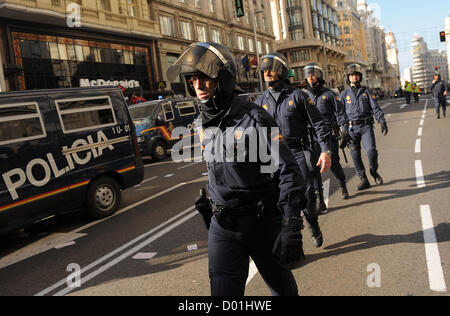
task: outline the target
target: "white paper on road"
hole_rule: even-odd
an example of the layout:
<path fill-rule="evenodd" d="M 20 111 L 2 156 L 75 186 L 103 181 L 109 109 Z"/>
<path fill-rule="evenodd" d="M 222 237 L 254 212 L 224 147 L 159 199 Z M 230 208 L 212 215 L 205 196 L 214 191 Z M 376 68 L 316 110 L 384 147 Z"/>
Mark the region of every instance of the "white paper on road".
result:
<path fill-rule="evenodd" d="M 194 245 L 188 245 L 187 247 L 188 251 L 198 250 L 198 248 L 197 244 L 192 244 Z"/>
<path fill-rule="evenodd" d="M 133 256 L 132 259 L 141 260 L 147 260 L 152 258 L 158 253 L 154 252 L 140 252 Z"/>

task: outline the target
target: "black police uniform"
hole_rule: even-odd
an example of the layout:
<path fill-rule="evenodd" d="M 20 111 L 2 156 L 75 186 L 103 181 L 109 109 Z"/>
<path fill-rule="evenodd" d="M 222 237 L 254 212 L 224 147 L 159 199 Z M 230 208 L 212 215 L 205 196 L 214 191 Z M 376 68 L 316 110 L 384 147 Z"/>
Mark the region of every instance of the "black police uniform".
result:
<path fill-rule="evenodd" d="M 377 175 L 378 166 L 378 152 L 376 148 L 376 144 L 374 130 L 373 126 L 374 122 L 373 115 L 380 124 L 386 124 L 384 113 L 372 96 L 368 88 L 363 86 L 349 87 L 342 92 L 340 96 L 340 100 L 345 107 L 346 113 L 349 120 L 349 135 L 351 139 L 350 149 L 356 172 L 359 177 L 366 177 L 365 170 L 361 155 L 361 142 L 362 140 L 370 165 L 370 169 L 372 176 Z"/>
<path fill-rule="evenodd" d="M 315 152 L 311 142 L 308 127 L 309 126 L 313 128 L 318 138 L 321 152 L 330 152 L 329 143 L 330 131 L 323 121 L 321 114 L 315 106 L 313 101 L 302 91 L 294 88 L 283 82 L 283 87 L 277 101 L 272 96 L 268 89 L 254 102 L 258 105 L 262 107 L 274 118 L 280 129 L 300 168 L 301 174 L 306 185 L 306 197 L 308 201 L 308 209 L 303 211 L 307 221 L 311 224 L 316 224 L 318 221 L 318 216 L 316 210 L 316 197 L 314 185 L 314 180 L 315 164 L 317 163 L 320 153 Z"/>
<path fill-rule="evenodd" d="M 330 144 L 332 155 L 331 154 L 332 161 L 331 170 L 335 177 L 340 183 L 341 187 L 345 185 L 346 177 L 343 169 L 340 163 L 339 150 L 339 146 L 336 131 L 340 126 L 344 130 L 348 130 L 348 119 L 342 104 L 332 91 L 322 85 L 320 85 L 316 88 L 309 87 L 303 90 L 314 103 L 322 115 L 325 125 L 333 132 L 330 136 Z M 322 185 L 320 173 L 319 172 L 316 188 L 318 190 L 322 190 Z"/>
<path fill-rule="evenodd" d="M 208 245 L 210 278 L 212 295 L 243 295 L 249 267 L 248 255 L 252 257 L 261 275 L 274 295 L 297 295 L 298 291 L 295 280 L 290 270 L 280 265 L 272 254 L 274 242 L 280 231 L 281 209 L 285 217 L 299 217 L 301 209 L 305 208 L 304 190 L 297 165 L 287 145 L 280 136 L 278 128 L 272 134 L 269 128 L 277 126 L 272 118 L 261 108 L 241 97 L 235 96 L 229 110 L 214 124 L 207 128 L 198 121 L 196 126 L 202 126 L 200 133 L 204 150 L 204 157 L 207 162 L 209 181 L 208 188 L 214 214 L 210 227 Z M 263 134 L 267 130 L 269 150 L 273 149 L 274 142 L 278 144 L 279 160 L 278 180 L 274 181 L 270 173 L 261 173 L 261 167 L 266 163 L 259 160 L 251 162 L 249 144 L 247 141 L 243 152 L 238 150 L 235 143 L 228 141 L 246 137 L 245 131 L 253 128 L 262 137 L 260 127 L 264 127 Z"/>
<path fill-rule="evenodd" d="M 440 107 L 442 107 L 443 116 L 445 117 L 446 115 L 446 97 L 444 96 L 444 92 L 448 90 L 446 84 L 441 80 L 439 80 L 431 86 L 431 89 L 437 115 L 438 118 L 440 118 Z"/>

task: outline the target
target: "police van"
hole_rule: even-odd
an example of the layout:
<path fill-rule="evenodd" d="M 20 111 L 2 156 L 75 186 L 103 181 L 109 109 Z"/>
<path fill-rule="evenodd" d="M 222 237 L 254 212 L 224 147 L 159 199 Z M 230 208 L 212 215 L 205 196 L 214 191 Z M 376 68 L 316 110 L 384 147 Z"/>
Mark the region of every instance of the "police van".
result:
<path fill-rule="evenodd" d="M 185 98 L 166 99 L 151 101 L 132 105 L 128 107 L 136 129 L 140 152 L 142 157 L 150 157 L 155 161 L 160 161 L 165 159 L 169 151 L 172 147 L 181 138 L 172 138 L 172 132 L 174 128 L 181 127 L 185 127 L 191 133 L 183 136 L 192 138 L 192 145 L 195 146 L 194 141 L 195 130 L 194 125 L 194 121 L 198 116 L 200 112 L 198 102 L 196 98 L 187 97 Z"/>
<path fill-rule="evenodd" d="M 0 234 L 22 227 L 50 216 L 84 208 L 88 211 L 92 218 L 101 218 L 111 215 L 118 209 L 121 198 L 121 190 L 134 186 L 143 180 L 143 163 L 139 153 L 135 129 L 121 90 L 113 87 L 85 88 L 23 91 L 0 93 Z"/>

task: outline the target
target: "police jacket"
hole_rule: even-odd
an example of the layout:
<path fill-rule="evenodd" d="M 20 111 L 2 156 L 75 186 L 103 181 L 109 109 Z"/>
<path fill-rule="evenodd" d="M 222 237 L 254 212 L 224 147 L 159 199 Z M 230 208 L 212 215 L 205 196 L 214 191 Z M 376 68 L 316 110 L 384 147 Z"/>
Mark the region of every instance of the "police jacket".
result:
<path fill-rule="evenodd" d="M 202 144 L 204 158 L 207 163 L 209 182 L 208 188 L 210 197 L 213 203 L 238 211 L 254 204 L 277 191 L 275 185 L 279 187 L 279 197 L 274 197 L 278 202 L 278 206 L 283 212 L 285 216 L 300 216 L 300 211 L 306 207 L 307 202 L 304 197 L 305 188 L 300 177 L 300 170 L 289 148 L 281 135 L 276 124 L 266 111 L 242 97 L 235 96 L 229 109 L 226 113 L 215 125 L 204 129 L 199 118 L 196 122 Z M 275 162 L 275 169 L 266 167 L 270 164 Z M 254 148 L 256 138 L 259 143 Z M 273 179 L 274 173 L 277 178 Z"/>
<path fill-rule="evenodd" d="M 444 92 L 447 91 L 448 91 L 445 83 L 441 80 L 438 81 L 431 86 L 432 94 L 433 97 L 440 97 L 440 98 L 444 96 Z"/>
<path fill-rule="evenodd" d="M 337 123 L 338 125 L 343 127 L 346 130 L 348 127 L 348 119 L 343 105 L 331 90 L 323 86 L 319 86 L 321 87 L 313 91 L 310 89 L 305 89 L 303 90 L 314 103 L 322 115 L 325 124 L 331 129 L 333 125 Z"/>
<path fill-rule="evenodd" d="M 347 116 L 350 121 L 355 121 L 372 117 L 373 114 L 376 120 L 380 123 L 385 122 L 384 113 L 377 103 L 371 95 L 369 89 L 363 86 L 359 86 L 356 91 L 356 96 L 351 87 L 349 87 L 342 92 L 340 96 L 340 99 L 345 108 Z"/>
<path fill-rule="evenodd" d="M 317 137 L 322 152 L 330 151 L 329 146 L 330 128 L 326 126 L 318 109 L 314 106 L 314 102 L 303 92 L 290 86 L 285 86 L 281 92 L 280 96 L 277 103 L 267 89 L 255 102 L 257 105 L 261 106 L 273 117 L 280 128 L 282 133 L 291 149 L 301 148 L 301 143 L 308 142 L 308 126 L 312 127 Z"/>

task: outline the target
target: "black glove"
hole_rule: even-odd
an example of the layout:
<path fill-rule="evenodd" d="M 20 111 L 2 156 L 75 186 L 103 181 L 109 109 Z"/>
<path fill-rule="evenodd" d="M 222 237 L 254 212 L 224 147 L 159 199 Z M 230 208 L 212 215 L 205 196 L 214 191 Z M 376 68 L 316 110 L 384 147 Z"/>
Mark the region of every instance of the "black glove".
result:
<path fill-rule="evenodd" d="M 347 130 L 341 132 L 341 137 L 339 147 L 341 149 L 345 149 L 350 142 L 351 142 L 351 138 Z"/>
<path fill-rule="evenodd" d="M 381 123 L 381 131 L 385 137 L 387 135 L 388 131 L 387 123 L 384 121 L 382 122 Z"/>
<path fill-rule="evenodd" d="M 210 225 L 211 221 L 211 218 L 213 215 L 212 211 L 211 202 L 206 196 L 206 191 L 203 187 L 201 190 L 200 188 L 200 194 L 197 198 L 194 204 L 195 205 L 195 209 L 201 214 L 204 221 L 207 229 L 209 230 Z"/>
<path fill-rule="evenodd" d="M 298 268 L 303 265 L 305 257 L 302 246 L 302 237 L 301 230 L 303 227 L 303 222 L 301 218 L 291 217 L 283 217 L 281 230 L 274 244 L 273 248 L 272 253 L 279 258 L 280 264 L 291 270 Z"/>

